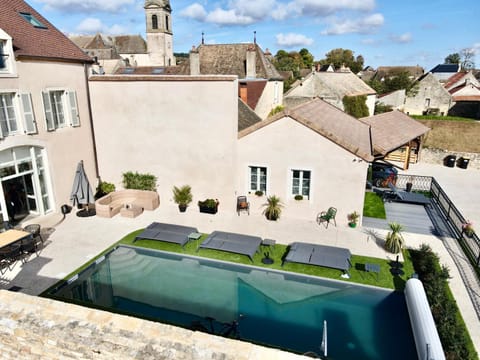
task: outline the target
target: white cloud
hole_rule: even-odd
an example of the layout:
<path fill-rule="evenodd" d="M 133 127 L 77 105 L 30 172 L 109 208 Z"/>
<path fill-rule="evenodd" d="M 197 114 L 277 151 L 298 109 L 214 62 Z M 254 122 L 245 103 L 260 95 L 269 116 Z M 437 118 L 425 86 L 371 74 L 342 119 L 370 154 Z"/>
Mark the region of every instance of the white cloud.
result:
<path fill-rule="evenodd" d="M 207 22 L 214 23 L 220 25 L 246 25 L 254 23 L 255 19 L 249 16 L 247 16 L 237 13 L 234 9 L 229 10 L 225 10 L 218 8 L 213 11 L 209 13 L 206 17 L 205 21 Z"/>
<path fill-rule="evenodd" d="M 471 49 L 475 55 L 480 55 L 480 41 L 479 43 L 475 43 L 471 48 Z"/>
<path fill-rule="evenodd" d="M 226 9 L 218 7 L 208 13 L 203 6 L 197 3 L 191 5 L 181 11 L 181 15 L 195 20 L 218 24 L 219 25 L 246 25 L 258 22 L 267 18 L 275 5 L 275 0 L 256 1 L 232 0 Z"/>
<path fill-rule="evenodd" d="M 382 14 L 376 13 L 363 18 L 358 19 L 354 20 L 348 19 L 340 19 L 334 18 L 329 20 L 331 24 L 329 28 L 321 32 L 322 35 L 338 35 L 350 33 L 359 33 L 363 34 L 372 33 L 384 24 L 384 18 Z"/>
<path fill-rule="evenodd" d="M 189 18 L 196 20 L 201 21 L 205 20 L 207 13 L 203 6 L 197 3 L 194 3 L 189 6 L 181 11 L 180 14 L 181 16 Z"/>
<path fill-rule="evenodd" d="M 136 2 L 133 0 L 100 0 L 102 1 L 94 0 L 37 0 L 38 2 L 46 5 L 47 10 L 58 10 L 68 12 L 70 13 L 75 12 L 81 12 L 85 13 L 102 11 L 107 12 L 117 12 L 121 10 L 126 6 L 134 4 Z"/>
<path fill-rule="evenodd" d="M 101 19 L 95 18 L 86 18 L 76 27 L 76 31 L 80 34 L 93 34 L 98 32 L 110 35 L 117 35 L 124 34 L 128 33 L 127 29 L 120 25 L 114 25 L 109 27 L 102 23 Z"/>
<path fill-rule="evenodd" d="M 314 40 L 305 36 L 306 35 L 292 33 L 282 34 L 284 33 L 280 33 L 276 35 L 276 44 L 281 47 L 291 48 L 292 47 L 307 46 L 312 44 Z"/>
<path fill-rule="evenodd" d="M 390 36 L 391 40 L 397 43 L 402 43 L 400 44 L 409 43 L 412 41 L 412 35 L 409 33 L 403 33 L 405 34 L 398 35 L 394 35 Z"/>
<path fill-rule="evenodd" d="M 308 16 L 323 16 L 330 15 L 336 12 L 343 11 L 366 11 L 364 12 L 372 11 L 375 7 L 375 0 L 294 0 L 292 3 L 300 14 Z"/>
<path fill-rule="evenodd" d="M 105 27 L 100 19 L 96 18 L 86 18 L 76 27 L 76 31 L 80 33 L 85 33 L 89 34 L 92 33 L 101 32 L 103 31 Z"/>

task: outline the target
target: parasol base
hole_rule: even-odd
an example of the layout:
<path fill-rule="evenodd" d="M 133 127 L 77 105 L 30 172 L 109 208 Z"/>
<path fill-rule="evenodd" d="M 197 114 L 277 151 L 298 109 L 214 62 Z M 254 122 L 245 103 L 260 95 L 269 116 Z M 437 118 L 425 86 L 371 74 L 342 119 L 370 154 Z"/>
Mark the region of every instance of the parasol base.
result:
<path fill-rule="evenodd" d="M 79 217 L 86 217 L 95 216 L 96 214 L 96 210 L 94 209 L 83 209 L 79 211 L 75 214 Z"/>

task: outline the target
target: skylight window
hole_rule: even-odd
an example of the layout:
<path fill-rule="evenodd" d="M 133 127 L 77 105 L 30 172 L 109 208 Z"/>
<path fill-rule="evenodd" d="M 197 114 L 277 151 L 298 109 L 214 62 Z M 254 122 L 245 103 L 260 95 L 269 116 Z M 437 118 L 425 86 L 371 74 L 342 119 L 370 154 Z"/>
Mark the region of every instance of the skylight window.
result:
<path fill-rule="evenodd" d="M 48 28 L 31 14 L 29 13 L 20 12 L 20 15 L 28 22 L 36 28 L 46 29 Z"/>

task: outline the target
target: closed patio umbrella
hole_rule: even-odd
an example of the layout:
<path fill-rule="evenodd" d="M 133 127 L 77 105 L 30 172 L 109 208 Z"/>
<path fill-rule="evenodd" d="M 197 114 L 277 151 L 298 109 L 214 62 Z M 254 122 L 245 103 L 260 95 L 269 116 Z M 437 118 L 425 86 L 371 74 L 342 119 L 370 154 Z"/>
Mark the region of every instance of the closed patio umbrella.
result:
<path fill-rule="evenodd" d="M 95 215 L 95 209 L 89 209 L 89 204 L 94 203 L 94 197 L 92 189 L 90 185 L 83 166 L 83 160 L 78 164 L 74 180 L 71 194 L 70 199 L 74 206 L 85 205 L 85 209 L 82 210 L 77 213 L 77 216 L 83 217 Z"/>

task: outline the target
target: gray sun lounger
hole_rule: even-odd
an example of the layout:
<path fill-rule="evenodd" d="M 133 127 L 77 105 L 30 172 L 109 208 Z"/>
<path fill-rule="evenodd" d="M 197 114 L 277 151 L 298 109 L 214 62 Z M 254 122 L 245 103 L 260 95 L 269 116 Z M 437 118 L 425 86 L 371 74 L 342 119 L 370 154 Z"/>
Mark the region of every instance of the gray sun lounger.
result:
<path fill-rule="evenodd" d="M 219 231 L 214 231 L 204 240 L 200 246 L 200 248 L 217 250 L 240 254 L 248 256 L 253 263 L 253 257 L 258 250 L 262 241 L 260 237 L 246 235 Z"/>
<path fill-rule="evenodd" d="M 136 236 L 134 241 L 142 239 L 162 241 L 167 242 L 179 244 L 183 247 L 189 240 L 189 235 L 198 232 L 197 228 L 178 225 L 154 222 L 147 227 L 143 232 Z"/>
<path fill-rule="evenodd" d="M 427 197 L 422 194 L 418 193 L 414 193 L 401 190 L 391 183 L 387 183 L 390 189 L 394 195 L 395 196 L 389 200 L 400 202 L 425 205 L 430 205 L 431 201 L 430 198 Z"/>
<path fill-rule="evenodd" d="M 296 242 L 290 245 L 290 249 L 282 264 L 286 262 L 293 262 L 321 266 L 338 269 L 347 272 L 351 265 L 350 261 L 351 255 L 349 249 L 330 246 Z"/>

